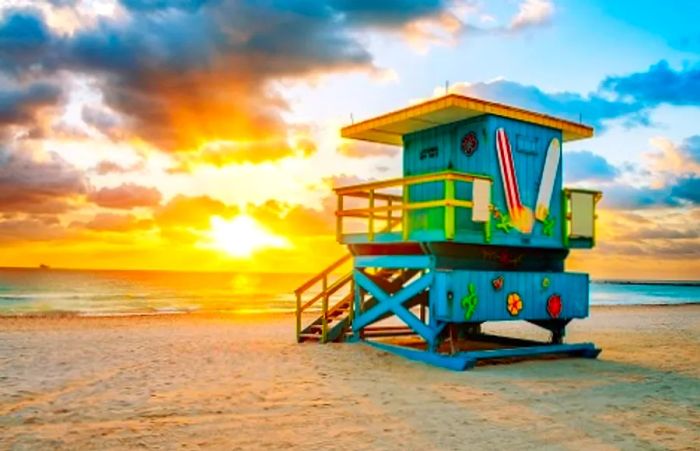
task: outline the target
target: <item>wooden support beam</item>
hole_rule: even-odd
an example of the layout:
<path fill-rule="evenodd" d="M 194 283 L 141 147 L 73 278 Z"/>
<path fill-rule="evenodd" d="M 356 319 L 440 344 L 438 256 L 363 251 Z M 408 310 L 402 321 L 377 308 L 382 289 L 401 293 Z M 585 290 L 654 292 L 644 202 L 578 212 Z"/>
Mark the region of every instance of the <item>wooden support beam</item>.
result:
<path fill-rule="evenodd" d="M 355 283 L 377 299 L 378 304 L 366 312 L 356 317 L 354 323 L 354 327 L 361 329 L 379 320 L 387 313 L 392 312 L 411 328 L 427 341 L 432 342 L 435 337 L 434 331 L 419 320 L 416 316 L 403 306 L 403 304 L 429 287 L 433 279 L 433 273 L 426 274 L 403 288 L 392 295 L 388 295 L 367 276 L 361 271 L 356 269 L 354 272 Z"/>
<path fill-rule="evenodd" d="M 374 241 L 374 214 L 375 210 L 374 203 L 374 190 L 370 188 L 369 195 L 369 204 L 368 235 L 368 239 L 370 242 Z"/>
<path fill-rule="evenodd" d="M 343 216 L 337 213 L 343 212 L 343 195 L 339 194 L 337 197 L 336 221 L 336 238 L 339 243 L 342 239 L 343 231 Z"/>
<path fill-rule="evenodd" d="M 328 298 L 329 296 L 327 292 L 328 285 L 327 276 L 324 276 L 322 284 L 323 293 L 322 310 L 322 333 L 321 342 L 325 344 L 327 340 L 328 328 L 328 320 L 327 316 L 328 310 Z"/>
<path fill-rule="evenodd" d="M 301 327 L 301 297 L 300 293 L 296 293 L 296 338 L 298 343 L 300 341 Z"/>
<path fill-rule="evenodd" d="M 445 180 L 444 185 L 445 189 L 444 194 L 445 205 L 444 210 L 444 228 L 445 238 L 448 240 L 453 240 L 455 236 L 455 207 L 450 204 L 455 200 L 455 184 L 454 180 Z"/>

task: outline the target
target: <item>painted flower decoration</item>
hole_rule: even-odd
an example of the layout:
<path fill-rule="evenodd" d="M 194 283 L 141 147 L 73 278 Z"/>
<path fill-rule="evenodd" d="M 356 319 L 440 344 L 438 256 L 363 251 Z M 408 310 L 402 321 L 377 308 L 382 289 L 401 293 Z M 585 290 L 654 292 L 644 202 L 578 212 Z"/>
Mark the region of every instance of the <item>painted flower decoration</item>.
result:
<path fill-rule="evenodd" d="M 558 294 L 553 294 L 548 298 L 547 303 L 547 311 L 551 318 L 557 318 L 560 316 L 562 309 L 562 305 L 561 296 Z"/>
<path fill-rule="evenodd" d="M 504 282 L 504 277 L 501 275 L 496 278 L 492 279 L 492 284 L 493 288 L 495 291 L 499 291 L 502 289 Z"/>
<path fill-rule="evenodd" d="M 513 292 L 507 295 L 507 310 L 511 316 L 517 316 L 523 308 L 523 301 L 520 295 L 515 292 Z"/>
<path fill-rule="evenodd" d="M 542 289 L 548 289 L 551 283 L 550 279 L 548 277 L 544 277 L 542 280 L 542 284 L 541 282 Z"/>

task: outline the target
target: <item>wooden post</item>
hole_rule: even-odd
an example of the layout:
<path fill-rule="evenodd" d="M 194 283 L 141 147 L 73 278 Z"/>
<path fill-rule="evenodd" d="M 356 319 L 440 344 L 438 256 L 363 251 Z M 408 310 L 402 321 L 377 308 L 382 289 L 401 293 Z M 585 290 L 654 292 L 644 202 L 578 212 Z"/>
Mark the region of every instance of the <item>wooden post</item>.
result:
<path fill-rule="evenodd" d="M 339 194 L 337 199 L 336 222 L 336 231 L 337 241 L 340 242 L 342 241 L 343 227 L 343 216 L 341 216 L 343 209 L 343 195 Z"/>
<path fill-rule="evenodd" d="M 425 323 L 426 313 L 425 303 L 421 303 L 420 306 L 420 318 L 421 322 Z"/>
<path fill-rule="evenodd" d="M 369 222 L 368 241 L 374 241 L 374 208 L 375 202 L 374 193 L 374 189 L 369 189 Z"/>
<path fill-rule="evenodd" d="M 445 179 L 445 194 L 444 198 L 447 204 L 445 207 L 444 216 L 444 226 L 445 238 L 448 240 L 453 240 L 455 236 L 455 206 L 450 204 L 455 200 L 455 181 L 451 179 Z"/>
<path fill-rule="evenodd" d="M 326 273 L 322 280 L 322 290 L 323 295 L 322 302 L 322 332 L 321 343 L 326 343 L 327 337 L 328 322 L 327 318 L 328 304 L 328 295 L 327 290 L 328 282 Z"/>
<path fill-rule="evenodd" d="M 350 321 L 352 321 L 354 317 L 354 313 L 355 293 L 355 287 L 354 278 L 351 278 L 350 283 L 350 290 L 349 311 L 349 317 Z"/>
<path fill-rule="evenodd" d="M 391 208 L 392 206 L 392 199 L 388 197 L 387 202 L 387 206 L 389 207 L 387 213 L 387 222 L 388 220 L 387 228 L 388 232 L 392 232 L 393 212 Z"/>
<path fill-rule="evenodd" d="M 406 207 L 409 202 L 409 186 L 403 185 L 402 188 L 403 192 L 402 207 L 403 207 L 401 211 L 402 217 L 402 240 L 407 241 L 409 237 L 409 213 Z"/>
<path fill-rule="evenodd" d="M 561 221 L 562 229 L 562 243 L 565 248 L 569 246 L 568 221 L 569 221 L 568 214 L 568 199 L 569 193 L 565 188 L 562 193 Z"/>
<path fill-rule="evenodd" d="M 301 295 L 298 293 L 296 293 L 296 338 L 297 342 L 300 342 L 301 326 L 301 311 L 300 313 L 301 305 Z"/>

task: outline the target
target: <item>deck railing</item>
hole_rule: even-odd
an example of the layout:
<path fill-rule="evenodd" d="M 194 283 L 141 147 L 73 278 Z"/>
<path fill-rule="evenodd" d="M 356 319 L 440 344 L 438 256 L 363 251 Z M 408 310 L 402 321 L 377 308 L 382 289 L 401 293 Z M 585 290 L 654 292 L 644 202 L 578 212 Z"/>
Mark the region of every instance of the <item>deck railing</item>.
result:
<path fill-rule="evenodd" d="M 572 188 L 563 188 L 562 207 L 564 220 L 562 223 L 562 234 L 565 247 L 591 248 L 595 246 L 596 233 L 595 232 L 595 223 L 597 218 L 596 209 L 596 205 L 602 198 L 602 192 L 592 190 Z"/>
<path fill-rule="evenodd" d="M 401 223 L 402 240 L 408 240 L 411 232 L 407 211 L 440 207 L 444 207 L 444 231 L 446 239 L 450 240 L 455 238 L 455 208 L 474 208 L 474 200 L 457 199 L 455 185 L 459 182 L 472 183 L 476 180 L 483 180 L 492 183 L 491 178 L 487 176 L 451 171 L 445 171 L 436 173 L 393 179 L 350 186 L 335 188 L 337 196 L 336 227 L 337 240 L 342 242 L 344 231 L 344 218 L 350 217 L 359 218 L 367 218 L 367 239 L 371 242 L 376 240 L 376 221 L 386 221 L 385 232 L 395 232 L 393 224 Z M 432 182 L 444 182 L 444 191 L 441 199 L 416 202 L 409 199 L 409 187 Z M 361 208 L 345 208 L 345 198 L 367 199 L 367 207 Z M 490 239 L 489 221 L 487 218 L 484 222 L 484 232 L 487 243 Z M 399 192 L 381 192 L 392 189 Z M 490 209 L 490 197 L 487 201 Z"/>

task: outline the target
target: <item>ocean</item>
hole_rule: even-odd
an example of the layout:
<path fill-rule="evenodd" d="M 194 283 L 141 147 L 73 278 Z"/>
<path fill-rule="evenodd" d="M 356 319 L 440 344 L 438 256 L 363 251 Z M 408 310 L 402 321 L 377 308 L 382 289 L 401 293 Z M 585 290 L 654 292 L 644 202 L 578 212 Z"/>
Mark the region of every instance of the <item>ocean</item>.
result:
<path fill-rule="evenodd" d="M 295 307 L 293 289 L 310 277 L 305 274 L 205 272 L 83 270 L 0 268 L 0 316 L 68 314 L 91 316 L 139 315 L 196 312 L 224 312 L 236 314 L 249 314 L 269 312 L 278 313 L 293 312 Z M 593 281 L 590 286 L 591 305 L 638 305 L 700 303 L 700 282 L 671 282 Z"/>

